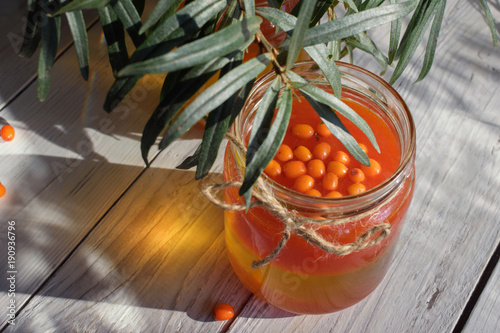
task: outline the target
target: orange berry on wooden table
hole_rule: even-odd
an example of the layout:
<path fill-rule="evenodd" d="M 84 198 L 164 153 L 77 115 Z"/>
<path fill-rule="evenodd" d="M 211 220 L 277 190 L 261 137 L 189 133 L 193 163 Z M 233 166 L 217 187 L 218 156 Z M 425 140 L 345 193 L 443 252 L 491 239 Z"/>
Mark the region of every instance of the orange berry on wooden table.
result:
<path fill-rule="evenodd" d="M 283 167 L 283 172 L 287 178 L 289 178 L 293 179 L 305 174 L 306 174 L 306 168 L 305 164 L 301 161 L 288 161 Z"/>
<path fill-rule="evenodd" d="M 359 194 L 365 191 L 366 191 L 366 187 L 361 183 L 354 183 L 347 188 L 347 191 L 349 195 L 354 195 Z"/>
<path fill-rule="evenodd" d="M 266 167 L 264 170 L 264 171 L 268 176 L 272 177 L 276 177 L 280 175 L 282 171 L 281 165 L 275 160 L 271 160 L 271 161 Z"/>
<path fill-rule="evenodd" d="M 287 145 L 285 144 L 280 145 L 280 146 L 276 155 L 276 158 L 281 161 L 285 162 L 291 160 L 293 157 L 293 152 L 291 148 Z"/>
<path fill-rule="evenodd" d="M 336 191 L 332 191 L 328 193 L 327 192 L 326 197 L 342 197 L 342 194 L 340 192 Z"/>
<path fill-rule="evenodd" d="M 309 161 L 312 157 L 312 154 L 308 148 L 303 146 L 298 146 L 294 151 L 294 155 L 297 159 L 302 161 L 305 162 Z"/>
<path fill-rule="evenodd" d="M 324 142 L 319 142 L 313 149 L 313 155 L 318 159 L 324 160 L 329 156 L 331 151 L 331 147 L 328 143 Z"/>
<path fill-rule="evenodd" d="M 4 125 L 1 130 L 0 133 L 1 136 L 4 141 L 9 141 L 13 140 L 15 135 L 15 131 L 13 127 L 10 125 Z"/>
<path fill-rule="evenodd" d="M 311 196 L 320 197 L 322 196 L 320 191 L 319 191 L 315 189 L 311 189 L 304 193 Z"/>
<path fill-rule="evenodd" d="M 381 166 L 380 165 L 377 161 L 373 159 L 369 159 L 370 163 L 370 166 L 361 166 L 361 169 L 367 176 L 372 177 L 377 175 L 380 174 L 381 170 Z"/>
<path fill-rule="evenodd" d="M 338 184 L 338 176 L 331 172 L 329 172 L 323 177 L 322 184 L 324 189 L 328 191 L 332 191 L 336 189 Z"/>
<path fill-rule="evenodd" d="M 0 198 L 4 196 L 6 194 L 6 190 L 5 186 L 1 183 L 0 184 Z"/>
<path fill-rule="evenodd" d="M 352 181 L 356 183 L 362 182 L 365 178 L 364 174 L 362 170 L 358 168 L 354 168 L 349 171 L 349 179 Z"/>
<path fill-rule="evenodd" d="M 300 138 L 306 139 L 311 138 L 314 134 L 314 130 L 310 125 L 306 124 L 297 124 L 292 126 L 292 133 L 296 136 Z"/>
<path fill-rule="evenodd" d="M 333 154 L 332 158 L 333 160 L 344 164 L 345 165 L 349 164 L 350 159 L 346 152 L 341 151 L 337 151 Z"/>
<path fill-rule="evenodd" d="M 321 123 L 317 126 L 316 131 L 319 135 L 323 137 L 327 137 L 331 135 L 333 135 L 324 123 Z"/>
<path fill-rule="evenodd" d="M 312 159 L 307 165 L 307 173 L 314 178 L 321 178 L 325 173 L 325 167 L 324 162 L 318 159 Z"/>
<path fill-rule="evenodd" d="M 338 176 L 338 177 L 342 177 L 346 175 L 348 171 L 348 169 L 343 163 L 336 161 L 331 161 L 333 162 L 329 162 L 327 168 L 327 172 L 332 172 Z"/>
<path fill-rule="evenodd" d="M 309 175 L 301 175 L 295 180 L 293 188 L 297 191 L 303 193 L 304 193 L 310 190 L 314 187 L 314 179 Z"/>
<path fill-rule="evenodd" d="M 234 308 L 229 304 L 217 304 L 214 309 L 213 314 L 214 318 L 218 321 L 222 321 L 230 319 L 234 317 Z"/>

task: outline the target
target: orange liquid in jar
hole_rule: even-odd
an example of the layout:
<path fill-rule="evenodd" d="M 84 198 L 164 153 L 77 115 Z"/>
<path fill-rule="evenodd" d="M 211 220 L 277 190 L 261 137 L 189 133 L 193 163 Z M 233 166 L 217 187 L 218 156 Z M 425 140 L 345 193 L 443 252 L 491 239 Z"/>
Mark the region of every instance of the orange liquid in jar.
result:
<path fill-rule="evenodd" d="M 243 283 L 248 289 L 268 302 L 290 312 L 308 314 L 328 313 L 340 310 L 357 303 L 375 289 L 387 271 L 392 253 L 411 199 L 413 188 L 413 177 L 408 177 L 396 195 L 380 209 L 373 210 L 373 214 L 363 216 L 347 224 L 320 227 L 317 231 L 327 240 L 342 244 L 349 244 L 376 224 L 389 223 L 392 227 L 390 235 L 378 244 L 350 254 L 342 256 L 326 253 L 294 233 L 277 257 L 269 264 L 258 269 L 252 269 L 251 265 L 253 261 L 261 259 L 274 250 L 281 238 L 284 227 L 283 223 L 265 209 L 259 207 L 250 209 L 248 213 L 225 211 L 225 225 L 226 247 L 233 269 Z M 355 101 L 343 100 L 350 106 L 369 124 L 379 144 L 381 153 L 377 153 L 362 132 L 343 119 L 344 123 L 356 140 L 366 146 L 368 156 L 380 164 L 381 170 L 378 175 L 364 178 L 363 183 L 367 190 L 382 182 L 397 169 L 400 161 L 399 145 L 392 130 L 381 117 Z M 331 154 L 323 160 L 326 166 L 331 161 L 333 153 L 340 150 L 348 153 L 341 143 L 331 135 L 326 137 L 319 135 L 316 130 L 321 121 L 311 106 L 301 97 L 302 103 L 295 100 L 288 131 L 283 143 L 287 145 L 293 150 L 300 145 L 306 147 L 312 152 L 317 144 L 325 142 L 331 146 Z M 229 145 L 226 152 L 224 176 L 226 182 L 237 178 L 236 161 L 232 150 Z M 298 124 L 308 124 L 317 132 L 305 139 L 293 134 L 293 127 Z M 336 191 L 348 196 L 347 189 L 354 182 L 347 176 L 339 177 Z M 295 187 L 295 178 L 289 178 L 283 172 L 271 179 L 291 189 Z M 225 191 L 225 200 L 230 203 L 242 203 L 236 188 L 230 188 Z M 315 178 L 314 188 L 323 196 L 332 191 L 323 188 L 323 183 Z M 349 153 L 349 163 L 345 163 L 349 169 L 362 167 Z"/>

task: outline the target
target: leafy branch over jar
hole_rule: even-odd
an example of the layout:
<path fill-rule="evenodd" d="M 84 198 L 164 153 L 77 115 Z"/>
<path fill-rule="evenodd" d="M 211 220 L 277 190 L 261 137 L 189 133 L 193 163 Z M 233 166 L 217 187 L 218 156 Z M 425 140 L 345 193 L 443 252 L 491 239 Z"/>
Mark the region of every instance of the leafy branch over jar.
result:
<path fill-rule="evenodd" d="M 141 141 L 141 151 L 145 162 L 149 165 L 149 151 L 161 135 L 160 149 L 166 148 L 201 119 L 206 118 L 205 132 L 200 147 L 179 167 L 188 168 L 196 166 L 196 178 L 200 179 L 207 175 L 215 160 L 220 146 L 227 132 L 244 105 L 255 79 L 271 67 L 278 75 L 266 92 L 258 109 L 248 144 L 245 179 L 239 193 L 248 197 L 252 186 L 277 151 L 285 133 L 290 116 L 293 95 L 298 91 L 308 100 L 330 130 L 360 163 L 369 164 L 368 158 L 336 114 L 341 114 L 351 121 L 366 134 L 372 144 L 378 149 L 374 135 L 366 122 L 341 100 L 341 75 L 335 61 L 345 57 L 352 59 L 352 50 L 356 48 L 371 55 L 385 69 L 389 66 L 395 67 L 389 83 L 394 83 L 403 73 L 427 32 L 428 40 L 422 68 L 417 80 L 423 79 L 431 68 L 446 7 L 446 0 L 343 0 L 258 1 L 250 0 L 158 0 L 152 13 L 142 22 L 141 17 L 145 0 L 28 0 L 27 30 L 18 54 L 29 58 L 40 48 L 38 68 L 38 95 L 40 100 L 46 99 L 50 85 L 50 71 L 53 66 L 59 42 L 61 15 L 66 16 L 74 40 L 78 63 L 83 77 L 88 78 L 89 55 L 84 10 L 96 8 L 107 44 L 110 63 L 115 80 L 107 94 L 104 109 L 110 113 L 133 88 L 143 75 L 154 73 L 166 73 L 159 103 L 145 126 Z M 321 70 L 332 89 L 332 95 L 307 82 L 291 70 L 303 49 Z M 389 46 L 386 56 L 368 34 L 369 29 L 391 22 Z M 263 33 L 262 18 L 273 23 L 281 33 L 285 32 L 287 36 L 282 43 L 272 42 L 273 34 Z M 485 0 L 479 0 L 491 32 L 494 46 L 499 43 L 492 15 Z M 257 47 L 261 52 L 254 54 L 246 53 L 249 47 Z M 134 46 L 126 45 L 125 32 L 130 36 Z M 403 29 L 402 18 L 412 16 Z M 213 84 L 206 84 L 214 77 L 218 78 Z M 129 58 L 127 48 L 135 50 Z"/>

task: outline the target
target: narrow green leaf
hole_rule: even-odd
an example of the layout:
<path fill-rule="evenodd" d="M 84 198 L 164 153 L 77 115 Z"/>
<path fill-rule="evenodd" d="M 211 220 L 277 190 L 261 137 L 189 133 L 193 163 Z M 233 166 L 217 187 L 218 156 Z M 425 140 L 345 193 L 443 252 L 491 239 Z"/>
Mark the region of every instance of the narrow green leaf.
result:
<path fill-rule="evenodd" d="M 252 124 L 252 128 L 249 139 L 247 152 L 246 154 L 247 164 L 251 163 L 255 154 L 267 136 L 269 129 L 271 126 L 275 111 L 281 86 L 281 76 L 277 76 L 271 83 L 264 94 L 261 100 Z"/>
<path fill-rule="evenodd" d="M 51 71 L 57 52 L 60 36 L 60 27 L 61 21 L 60 17 L 49 17 L 46 12 L 42 11 L 42 22 L 46 23 L 42 25 L 41 40 L 41 46 L 38 64 L 37 93 L 40 101 L 44 101 L 48 94 L 50 86 L 51 75 Z M 42 7 L 49 8 L 49 2 L 45 0 L 46 1 L 42 1 Z"/>
<path fill-rule="evenodd" d="M 349 106 L 333 95 L 326 92 L 322 89 L 307 83 L 302 77 L 292 72 L 287 73 L 291 80 L 297 83 L 297 86 L 301 92 L 310 96 L 319 102 L 327 105 L 343 116 L 357 126 L 367 137 L 378 152 L 380 152 L 380 150 L 375 137 L 371 129 L 364 119 L 361 117 L 353 110 Z"/>
<path fill-rule="evenodd" d="M 335 95 L 340 96 L 341 94 L 340 72 L 334 61 L 329 61 L 327 49 L 324 44 L 317 44 L 317 45 L 305 47 L 305 51 L 307 52 L 320 68 L 333 89 Z M 282 11 L 269 8 L 259 8 L 257 11 L 260 15 L 273 22 L 281 29 L 288 32 L 292 30 L 296 23 L 297 19 L 293 16 Z"/>
<path fill-rule="evenodd" d="M 418 0 L 413 0 L 398 4 L 394 4 L 368 10 L 339 18 L 333 21 L 326 22 L 310 29 L 306 32 L 304 40 L 304 46 L 309 46 L 321 43 L 327 43 L 333 40 L 343 39 L 364 31 L 400 18 L 409 14 L 416 6 Z M 288 48 L 290 44 L 286 39 L 281 46 L 283 48 Z"/>
<path fill-rule="evenodd" d="M 427 9 L 432 3 L 433 0 L 429 1 L 423 0 L 424 1 L 419 1 L 415 10 L 413 13 L 411 18 L 407 26 L 399 44 L 398 49 L 395 56 L 395 60 L 399 59 L 400 56 L 405 47 L 408 40 L 417 25 L 421 20 Z"/>
<path fill-rule="evenodd" d="M 329 7 L 336 1 L 334 0 L 318 0 L 310 22 L 310 27 L 315 26 L 327 12 Z"/>
<path fill-rule="evenodd" d="M 143 60 L 154 50 L 160 45 L 166 41 L 176 39 L 179 45 L 190 35 L 197 31 L 215 15 L 225 8 L 226 0 L 197 0 L 180 9 L 176 14 L 171 16 L 155 28 L 147 38 L 137 49 L 131 57 L 131 62 L 137 62 Z"/>
<path fill-rule="evenodd" d="M 145 126 L 141 140 L 141 148 L 142 156 L 146 164 L 149 165 L 148 155 L 151 148 L 160 134 L 187 102 L 192 98 L 193 94 L 197 91 L 221 68 L 226 65 L 235 54 L 224 57 L 218 58 L 189 70 L 180 71 L 180 73 L 172 72 L 167 75 L 164 87 L 162 87 L 162 99 Z"/>
<path fill-rule="evenodd" d="M 201 150 L 201 144 L 200 144 L 192 155 L 186 158 L 180 165 L 176 166 L 176 169 L 187 170 L 197 166 L 198 163 Z"/>
<path fill-rule="evenodd" d="M 36 18 L 40 13 L 36 7 L 36 0 L 28 0 L 28 12 L 26 20 L 25 29 L 24 35 L 19 49 L 18 54 L 19 55 L 25 58 L 30 58 L 34 54 L 38 47 L 40 43 L 41 37 L 41 20 Z"/>
<path fill-rule="evenodd" d="M 348 4 L 349 8 L 353 10 L 351 11 L 358 13 L 356 12 L 360 12 L 359 11 L 355 3 L 351 0 L 344 0 L 343 2 L 347 4 Z"/>
<path fill-rule="evenodd" d="M 332 134 L 337 138 L 352 155 L 357 160 L 364 165 L 370 166 L 370 162 L 368 157 L 341 121 L 339 117 L 333 112 L 329 106 L 318 101 L 305 93 L 305 98 L 313 107 Z"/>
<path fill-rule="evenodd" d="M 112 0 L 111 5 L 113 9 L 127 31 L 133 42 L 137 48 L 145 39 L 144 34 L 140 34 L 139 31 L 142 25 L 139 13 L 134 5 L 131 0 Z"/>
<path fill-rule="evenodd" d="M 249 161 L 247 151 L 247 156 L 244 180 L 239 190 L 239 194 L 245 196 L 246 199 L 247 209 L 250 203 L 248 193 L 251 193 L 251 189 L 253 185 L 265 168 L 273 158 L 277 152 L 281 144 L 286 133 L 291 113 L 293 100 L 292 93 L 290 87 L 286 86 L 281 98 L 279 107 L 274 120 L 267 134 L 256 152 L 253 153 L 253 158 Z"/>
<path fill-rule="evenodd" d="M 267 0 L 268 6 L 272 8 L 280 9 L 281 8 L 281 4 L 276 0 Z"/>
<path fill-rule="evenodd" d="M 154 26 L 161 18 L 163 14 L 164 13 L 172 7 L 177 1 L 178 0 L 158 0 L 158 1 L 154 9 L 146 20 L 141 28 L 140 33 L 145 33 L 146 30 Z"/>
<path fill-rule="evenodd" d="M 131 57 L 131 62 L 136 62 L 142 60 L 148 56 L 152 57 L 153 55 L 166 53 L 182 43 L 188 36 L 196 31 L 213 17 L 216 13 L 224 8 L 226 0 L 198 0 L 187 5 L 157 27 L 151 34 L 138 48 Z M 122 100 L 135 85 L 141 76 L 140 75 L 117 80 L 108 93 L 104 105 L 104 109 L 109 112 Z M 113 31 L 119 31 L 117 28 Z"/>
<path fill-rule="evenodd" d="M 163 138 L 160 143 L 160 149 L 163 149 L 189 129 L 206 114 L 216 108 L 233 95 L 237 91 L 248 82 L 255 78 L 258 74 L 264 70 L 270 61 L 270 55 L 266 54 L 262 54 L 243 64 L 234 69 L 209 87 L 202 93 L 191 103 L 183 111 L 167 130 Z"/>
<path fill-rule="evenodd" d="M 204 161 L 200 155 L 196 162 L 198 179 L 205 177 L 208 172 L 216 160 L 218 150 L 225 135 L 237 116 L 241 111 L 255 81 L 256 80 L 251 80 L 229 99 L 219 108 L 224 108 L 216 123 L 216 126 L 213 137 L 211 137 L 206 149 L 208 153 L 206 158 Z M 210 121 L 210 114 L 207 120 L 207 128 Z M 227 114 L 228 111 L 229 115 L 230 116 L 222 117 Z M 205 142 L 205 133 L 203 139 Z"/>
<path fill-rule="evenodd" d="M 399 40 L 402 27 L 402 19 L 397 19 L 391 23 L 390 38 L 388 54 L 388 62 L 390 66 L 393 63 L 398 47 Z M 400 0 L 390 0 L 390 4 L 395 4 L 399 3 Z"/>
<path fill-rule="evenodd" d="M 418 78 L 417 77 L 417 82 L 423 79 L 428 73 L 432 65 L 434 58 L 442 22 L 443 21 L 446 5 L 446 0 L 442 0 L 437 8 L 437 12 L 434 19 L 430 32 L 428 42 L 426 47 L 426 51 L 422 68 Z"/>
<path fill-rule="evenodd" d="M 259 30 L 262 19 L 256 15 L 232 25 L 213 34 L 182 46 L 175 50 L 167 54 L 141 62 L 128 65 L 119 73 L 120 77 L 135 75 L 143 75 L 149 73 L 161 73 L 173 71 L 195 66 L 239 49 L 244 49 L 253 41 L 255 33 Z"/>
<path fill-rule="evenodd" d="M 494 46 L 497 47 L 499 38 L 497 32 L 494 19 L 491 12 L 487 2 L 486 0 L 479 0 L 481 6 L 485 14 L 486 19 L 491 32 L 493 43 Z"/>
<path fill-rule="evenodd" d="M 60 15 L 66 12 L 85 9 L 100 9 L 108 5 L 111 1 L 112 0 L 73 0 L 58 10 L 54 15 L 55 16 Z"/>
<path fill-rule="evenodd" d="M 144 10 L 145 6 L 145 0 L 132 0 L 133 3 L 139 15 L 140 16 L 141 16 Z"/>
<path fill-rule="evenodd" d="M 294 64 L 299 54 L 302 49 L 305 36 L 306 32 L 309 27 L 309 23 L 316 5 L 316 0 L 309 0 L 303 3 L 302 3 L 297 20 L 290 42 L 286 63 L 285 70 L 288 71 Z"/>
<path fill-rule="evenodd" d="M 129 61 L 127 52 L 124 32 L 122 23 L 118 19 L 114 11 L 110 5 L 98 10 L 99 18 L 106 41 L 108 52 L 108 56 L 114 77 Z"/>
<path fill-rule="evenodd" d="M 221 105 L 209 113 L 206 123 L 196 170 L 195 179 L 202 179 L 208 174 L 218 155 L 218 152 L 223 139 L 229 128 L 233 122 L 237 113 L 233 114 L 233 104 L 238 97 L 239 91 L 236 91 L 232 96 Z M 240 65 L 241 65 L 243 56 L 241 51 L 236 58 L 235 58 L 221 70 L 221 77 L 223 77 L 233 69 Z"/>
<path fill-rule="evenodd" d="M 428 7 L 424 8 L 421 16 L 419 16 L 419 20 L 415 24 L 413 30 L 409 33 L 405 43 L 401 42 L 400 50 L 403 44 L 404 46 L 401 52 L 398 62 L 389 82 L 392 86 L 402 74 L 410 62 L 424 35 L 433 17 L 436 13 L 437 5 L 441 0 L 435 0 L 430 3 Z M 397 53 L 399 53 L 399 48 Z"/>
<path fill-rule="evenodd" d="M 253 0 L 243 0 L 243 2 L 245 10 L 247 17 L 256 15 L 255 14 L 255 1 Z"/>
<path fill-rule="evenodd" d="M 385 0 L 366 0 L 359 6 L 359 10 L 362 11 L 364 11 L 373 8 L 379 7 Z"/>
<path fill-rule="evenodd" d="M 88 79 L 89 69 L 89 57 L 88 40 L 86 26 L 82 11 L 80 10 L 65 13 L 67 18 L 69 27 L 74 40 L 75 48 L 77 54 L 77 58 L 82 76 L 86 80 Z"/>
<path fill-rule="evenodd" d="M 381 66 L 386 71 L 388 64 L 388 59 L 380 50 L 372 40 L 364 33 L 359 33 L 354 36 L 355 38 L 350 37 L 350 38 L 345 39 L 345 42 L 353 47 L 355 47 L 373 56 L 375 59 Z"/>

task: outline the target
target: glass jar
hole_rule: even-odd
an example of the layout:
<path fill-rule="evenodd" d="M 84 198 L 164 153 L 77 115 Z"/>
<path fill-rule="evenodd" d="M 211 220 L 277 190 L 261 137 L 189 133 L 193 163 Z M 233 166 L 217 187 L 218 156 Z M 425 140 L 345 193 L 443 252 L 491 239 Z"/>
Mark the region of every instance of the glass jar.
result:
<path fill-rule="evenodd" d="M 269 264 L 252 269 L 252 263 L 265 257 L 275 249 L 282 238 L 285 226 L 282 221 L 263 207 L 252 208 L 248 211 L 225 211 L 225 232 L 227 253 L 234 271 L 244 285 L 252 292 L 274 306 L 293 313 L 308 314 L 318 314 L 338 311 L 357 303 L 373 291 L 382 280 L 388 269 L 413 193 L 415 174 L 414 168 L 415 150 L 415 130 L 413 120 L 406 104 L 395 90 L 379 77 L 354 65 L 338 62 L 342 78 L 342 98 L 356 102 L 367 107 L 387 124 L 396 139 L 400 153 L 399 166 L 391 176 L 377 186 L 360 194 L 338 198 L 313 197 L 299 193 L 278 184 L 264 174 L 262 176 L 276 198 L 293 213 L 312 218 L 319 222 L 329 221 L 338 222 L 330 225 L 320 224 L 310 226 L 326 239 L 340 245 L 351 244 L 372 227 L 383 224 L 390 225 L 390 232 L 378 243 L 344 255 L 330 254 L 306 240 L 293 231 L 285 246 Z M 236 138 L 243 141 L 249 134 L 255 112 L 266 89 L 276 74 L 270 73 L 257 81 L 241 113 L 237 118 L 231 131 Z M 226 149 L 224 163 L 224 182 L 241 181 L 241 175 L 244 171 L 244 156 L 230 142 Z M 294 66 L 294 72 L 323 89 L 331 91 L 321 72 L 313 62 L 303 62 Z M 238 195 L 238 187 L 225 188 L 224 201 L 230 204 L 240 204 L 244 202 Z M 381 235 L 376 233 L 371 239 Z"/>

